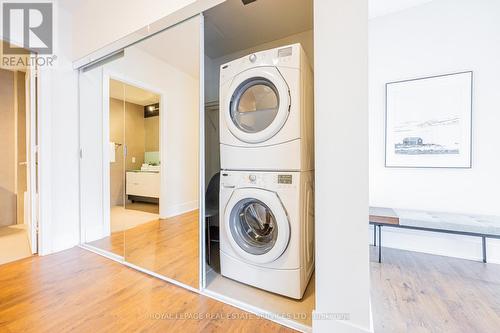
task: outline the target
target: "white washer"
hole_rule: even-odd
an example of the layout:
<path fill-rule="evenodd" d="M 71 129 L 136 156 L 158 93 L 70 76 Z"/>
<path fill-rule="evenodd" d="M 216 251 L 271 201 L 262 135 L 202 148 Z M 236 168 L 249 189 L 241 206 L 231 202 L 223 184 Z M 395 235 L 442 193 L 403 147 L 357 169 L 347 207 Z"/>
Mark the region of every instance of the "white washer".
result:
<path fill-rule="evenodd" d="M 306 171 L 314 169 L 313 130 L 313 76 L 311 68 L 300 43 L 255 53 L 222 65 L 220 71 L 220 123 L 221 169 L 226 170 L 277 170 Z"/>
<path fill-rule="evenodd" d="M 221 215 L 220 232 L 220 256 L 221 274 L 226 277 L 259 288 L 296 299 L 302 298 L 314 268 L 314 197 L 313 172 L 259 172 L 221 171 L 220 211 Z"/>

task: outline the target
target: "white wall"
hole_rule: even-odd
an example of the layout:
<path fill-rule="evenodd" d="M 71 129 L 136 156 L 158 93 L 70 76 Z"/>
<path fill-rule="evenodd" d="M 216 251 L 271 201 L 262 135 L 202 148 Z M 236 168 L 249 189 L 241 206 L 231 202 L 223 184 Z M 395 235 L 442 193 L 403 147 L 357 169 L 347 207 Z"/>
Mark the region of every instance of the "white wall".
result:
<path fill-rule="evenodd" d="M 435 0 L 369 0 L 369 18 L 371 19 L 376 17 L 385 15 L 403 10 L 420 5 L 427 2 L 433 1 Z"/>
<path fill-rule="evenodd" d="M 55 1 L 54 10 L 54 54 L 58 55 L 53 67 L 40 67 L 38 124 L 39 130 L 39 221 L 40 225 L 39 240 L 39 253 L 43 255 L 71 247 L 77 244 L 79 238 L 78 213 L 79 209 L 78 190 L 78 137 L 77 76 L 72 67 L 71 36 L 69 32 L 71 23 L 71 14 L 59 6 L 59 1 Z"/>
<path fill-rule="evenodd" d="M 370 205 L 378 206 L 442 211 L 500 215 L 497 186 L 500 182 L 500 155 L 496 146 L 492 141 L 497 136 L 500 119 L 498 92 L 500 84 L 500 24 L 500 2 L 495 0 L 435 0 L 423 5 L 371 20 L 369 24 L 370 116 Z M 455 72 L 464 70 L 474 70 L 473 111 L 473 169 L 384 169 L 385 83 L 396 80 Z M 481 252 L 479 240 L 466 237 L 435 235 L 399 231 L 385 234 L 384 245 L 468 258 L 478 258 Z M 500 261 L 500 243 L 491 240 L 491 260 Z"/>
<path fill-rule="evenodd" d="M 372 332 L 369 297 L 369 263 L 366 231 L 368 218 L 368 67 L 368 26 L 368 5 L 366 0 L 344 0 L 322 1 L 316 0 L 314 4 L 315 86 L 316 200 L 316 303 L 315 316 L 327 315 L 340 316 L 345 313 L 349 317 L 345 320 L 329 320 L 313 319 L 313 331 L 318 332 Z"/>

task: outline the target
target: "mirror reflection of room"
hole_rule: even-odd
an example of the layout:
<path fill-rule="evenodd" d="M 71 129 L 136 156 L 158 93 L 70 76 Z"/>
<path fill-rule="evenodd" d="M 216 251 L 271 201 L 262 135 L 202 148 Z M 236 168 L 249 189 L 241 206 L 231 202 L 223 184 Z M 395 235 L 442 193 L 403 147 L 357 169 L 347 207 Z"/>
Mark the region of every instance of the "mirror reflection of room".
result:
<path fill-rule="evenodd" d="M 194 288 L 199 288 L 199 152 L 199 64 L 200 18 L 196 17 L 130 47 L 125 52 L 132 66 L 121 66 L 120 71 L 160 93 L 160 123 L 159 128 L 161 168 L 160 197 L 159 218 L 124 231 L 124 256 L 127 263 Z M 126 205 L 126 211 L 130 211 L 129 207 L 144 208 L 145 200 L 137 201 L 130 191 L 130 180 L 126 185 L 129 200 Z M 146 154 L 152 151 L 154 160 L 155 147 L 150 146 L 157 141 L 146 137 Z M 165 50 L 165 45 L 176 45 L 175 49 Z M 145 117 L 145 122 L 147 126 L 149 121 L 159 117 Z M 128 171 L 127 178 L 139 175 Z M 183 36 L 182 42 L 178 42 L 178 36 Z M 146 126 L 147 135 L 152 133 Z M 133 67 L 141 68 L 135 73 Z M 155 166 L 148 166 L 149 170 Z"/>
<path fill-rule="evenodd" d="M 110 180 L 111 226 L 112 230 L 127 230 L 136 224 L 159 218 L 160 178 L 159 125 L 159 95 L 137 87 L 111 79 L 110 84 Z"/>
<path fill-rule="evenodd" d="M 174 280 L 194 288 L 199 287 L 199 119 L 200 17 L 195 17 L 126 48 L 115 56 L 80 72 L 81 115 L 81 140 L 84 153 L 81 166 L 83 176 L 81 188 L 82 226 L 87 246 L 143 271 Z M 174 45 L 176 49 L 165 52 L 164 45 Z M 182 44 L 178 42 L 177 36 L 184 36 Z"/>
<path fill-rule="evenodd" d="M 160 187 L 159 117 L 160 95 L 115 79 L 109 79 L 109 178 L 110 210 L 109 227 L 110 235 L 90 244 L 124 257 L 124 232 L 146 223 L 159 219 Z"/>
<path fill-rule="evenodd" d="M 10 61 L 3 61 L 0 65 L 0 205 L 0 265 L 31 256 L 37 252 L 38 241 L 37 222 L 35 218 L 37 203 L 37 181 L 36 162 L 34 158 L 34 151 L 37 139 L 36 112 L 36 83 L 34 79 L 37 68 L 28 66 L 30 51 L 19 48 L 20 52 L 15 55 L 8 54 Z M 7 55 L 4 51 L 8 43 L 0 39 L 0 56 L 5 60 Z"/>

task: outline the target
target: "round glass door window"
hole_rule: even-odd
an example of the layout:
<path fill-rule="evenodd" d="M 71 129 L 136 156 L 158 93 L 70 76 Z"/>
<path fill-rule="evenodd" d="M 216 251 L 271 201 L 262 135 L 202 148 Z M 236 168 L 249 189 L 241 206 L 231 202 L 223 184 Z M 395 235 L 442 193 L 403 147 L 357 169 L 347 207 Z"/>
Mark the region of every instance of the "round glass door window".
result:
<path fill-rule="evenodd" d="M 278 234 L 278 228 L 276 218 L 268 206 L 258 199 L 248 198 L 239 201 L 234 207 L 231 212 L 230 219 L 230 230 L 233 238 L 240 248 L 246 252 L 255 255 L 261 255 L 270 251 L 275 245 Z"/>
<path fill-rule="evenodd" d="M 280 101 L 278 91 L 273 83 L 268 79 L 260 77 L 255 77 L 242 82 L 235 91 L 231 99 L 230 110 L 231 119 L 236 126 L 241 130 L 247 133 L 257 133 L 267 128 L 274 120 L 278 114 Z"/>

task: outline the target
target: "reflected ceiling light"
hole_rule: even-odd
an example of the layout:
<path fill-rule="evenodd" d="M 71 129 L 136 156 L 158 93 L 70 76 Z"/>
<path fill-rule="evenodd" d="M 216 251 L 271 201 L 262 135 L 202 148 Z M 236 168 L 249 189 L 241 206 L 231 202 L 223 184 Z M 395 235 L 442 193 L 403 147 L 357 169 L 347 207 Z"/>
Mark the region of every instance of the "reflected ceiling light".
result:
<path fill-rule="evenodd" d="M 144 117 L 147 118 L 157 116 L 159 115 L 159 103 L 154 103 L 156 104 L 145 105 L 144 108 Z"/>

